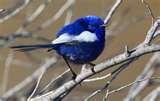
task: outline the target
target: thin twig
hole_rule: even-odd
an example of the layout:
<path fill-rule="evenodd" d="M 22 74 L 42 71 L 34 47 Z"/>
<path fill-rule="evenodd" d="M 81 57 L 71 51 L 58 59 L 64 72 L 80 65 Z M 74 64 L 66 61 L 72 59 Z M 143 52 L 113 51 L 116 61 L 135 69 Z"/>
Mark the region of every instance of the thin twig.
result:
<path fill-rule="evenodd" d="M 155 19 L 156 19 L 152 11 L 152 10 L 149 5 L 146 1 L 147 0 L 142 0 L 142 2 L 145 6 L 147 10 L 147 11 L 151 17 L 152 19 L 152 24 L 153 24 Z"/>
<path fill-rule="evenodd" d="M 115 89 L 113 90 L 108 92 L 108 95 L 110 95 L 116 92 L 118 92 L 122 90 L 135 84 L 138 83 L 142 82 L 148 80 L 146 81 L 156 79 L 160 79 L 160 77 L 148 77 L 150 78 L 146 78 L 135 81 L 130 83 L 118 88 L 119 89 Z"/>
<path fill-rule="evenodd" d="M 41 80 L 43 76 L 46 71 L 47 68 L 43 68 L 41 72 L 38 74 L 40 74 L 37 80 L 36 86 L 35 87 L 33 91 L 29 97 L 28 97 L 27 101 L 31 101 L 29 100 L 33 97 L 37 90 Z"/>
<path fill-rule="evenodd" d="M 101 80 L 105 79 L 111 76 L 111 73 L 107 73 L 109 74 L 99 77 L 92 78 L 90 79 L 86 79 L 83 81 L 84 83 L 93 82 L 100 80 Z"/>
<path fill-rule="evenodd" d="M 49 88 L 50 84 L 51 85 L 59 79 L 63 77 L 64 75 L 70 71 L 70 69 L 65 70 L 62 74 L 61 74 L 57 76 L 57 77 L 52 79 L 40 92 L 40 93 L 45 91 L 45 90 Z"/>
<path fill-rule="evenodd" d="M 105 25 L 109 25 L 108 24 L 114 13 L 118 7 L 122 2 L 124 0 L 116 0 L 116 2 L 112 7 L 106 17 L 104 21 Z"/>

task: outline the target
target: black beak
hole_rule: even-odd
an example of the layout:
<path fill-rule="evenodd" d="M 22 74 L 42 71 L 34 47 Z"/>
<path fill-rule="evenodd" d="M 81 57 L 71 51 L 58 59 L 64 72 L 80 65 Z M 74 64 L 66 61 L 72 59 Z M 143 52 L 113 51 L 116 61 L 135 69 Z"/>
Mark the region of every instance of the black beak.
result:
<path fill-rule="evenodd" d="M 102 24 L 101 27 L 107 27 L 107 24 Z"/>

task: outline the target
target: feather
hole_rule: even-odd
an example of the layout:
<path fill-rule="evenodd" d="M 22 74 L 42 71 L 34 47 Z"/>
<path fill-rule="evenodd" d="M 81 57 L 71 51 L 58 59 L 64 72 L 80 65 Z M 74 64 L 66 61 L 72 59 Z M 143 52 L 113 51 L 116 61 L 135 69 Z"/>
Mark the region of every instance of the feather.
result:
<path fill-rule="evenodd" d="M 49 44 L 37 44 L 35 45 L 23 45 L 11 46 L 10 48 L 16 49 L 16 51 L 22 51 L 20 52 L 30 51 L 43 48 L 50 48 L 54 49 L 56 46 L 57 45 Z"/>

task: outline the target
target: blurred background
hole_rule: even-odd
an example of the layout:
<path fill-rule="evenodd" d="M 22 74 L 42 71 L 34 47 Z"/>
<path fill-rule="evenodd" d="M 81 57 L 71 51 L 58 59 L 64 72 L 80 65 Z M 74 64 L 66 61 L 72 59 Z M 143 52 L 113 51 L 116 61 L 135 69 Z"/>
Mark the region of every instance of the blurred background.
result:
<path fill-rule="evenodd" d="M 63 25 L 68 23 L 82 16 L 91 15 L 96 15 L 105 18 L 108 12 L 116 0 L 76 0 L 70 5 L 68 0 L 0 0 L 0 6 L 1 12 L 0 19 L 3 19 L 6 14 L 10 14 L 18 6 L 20 6 L 26 3 L 22 10 L 12 17 L 4 21 L 1 20 L 0 27 L 0 92 L 0 96 L 2 96 L 9 90 L 15 86 L 37 70 L 46 60 L 54 56 L 58 57 L 58 62 L 50 67 L 43 76 L 39 89 L 41 89 L 47 84 L 51 81 L 51 79 L 56 77 L 67 69 L 66 65 L 61 57 L 57 56 L 55 52 L 46 52 L 46 50 L 38 50 L 31 52 L 24 53 L 15 51 L 7 47 L 10 46 L 24 44 L 46 43 L 55 38 L 55 34 Z M 145 7 L 141 2 L 141 0 L 125 0 L 119 7 L 116 11 L 111 21 L 106 30 L 106 47 L 101 55 L 94 63 L 99 63 L 107 59 L 117 55 L 125 51 L 125 46 L 128 45 L 129 49 L 133 48 L 144 40 L 147 32 L 151 25 L 151 17 L 149 16 Z M 118 88 L 128 83 L 133 82 L 136 78 L 143 70 L 146 64 L 152 55 L 153 54 L 149 54 L 139 58 L 138 60 L 133 63 L 124 71 L 113 81 L 110 87 L 111 90 Z M 77 86 L 63 101 L 82 101 L 94 91 L 102 87 L 106 83 L 107 79 L 96 81 L 95 82 L 85 83 L 80 86 Z M 121 101 L 127 95 L 129 88 L 127 88 L 121 91 L 110 95 L 108 99 L 111 101 Z M 160 0 L 147 0 L 153 12 L 154 16 L 160 16 Z M 141 101 L 143 97 L 147 95 L 151 91 L 158 86 L 157 84 L 148 86 L 136 97 L 136 101 Z M 35 83 L 36 82 L 32 82 L 26 87 L 15 95 L 21 96 L 29 95 L 34 87 Z M 55 88 L 62 84 L 66 81 L 65 78 L 53 84 Z M 99 94 L 92 99 L 94 101 L 102 100 L 103 94 Z M 18 100 L 23 100 L 17 97 L 13 96 L 9 98 L 11 101 Z M 107 74 L 110 70 L 97 74 L 96 76 L 101 76 Z M 160 76 L 160 69 L 157 68 L 157 71 L 153 74 L 156 76 Z M 57 13 L 62 7 L 62 14 Z M 80 66 L 74 66 L 73 69 L 80 68 Z M 157 37 L 156 42 L 160 41 Z M 71 77 L 70 73 L 66 76 Z M 116 68 L 114 66 L 111 70 Z M 63 7 L 65 9 L 63 13 Z M 156 66 L 159 67 L 159 65 Z"/>

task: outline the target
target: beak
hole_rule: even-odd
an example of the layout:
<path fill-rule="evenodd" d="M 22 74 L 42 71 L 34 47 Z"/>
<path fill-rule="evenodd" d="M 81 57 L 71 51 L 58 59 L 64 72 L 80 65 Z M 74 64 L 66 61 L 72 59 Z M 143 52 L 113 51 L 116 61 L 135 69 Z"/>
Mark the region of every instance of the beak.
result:
<path fill-rule="evenodd" d="M 107 27 L 107 24 L 102 24 L 101 27 Z"/>

